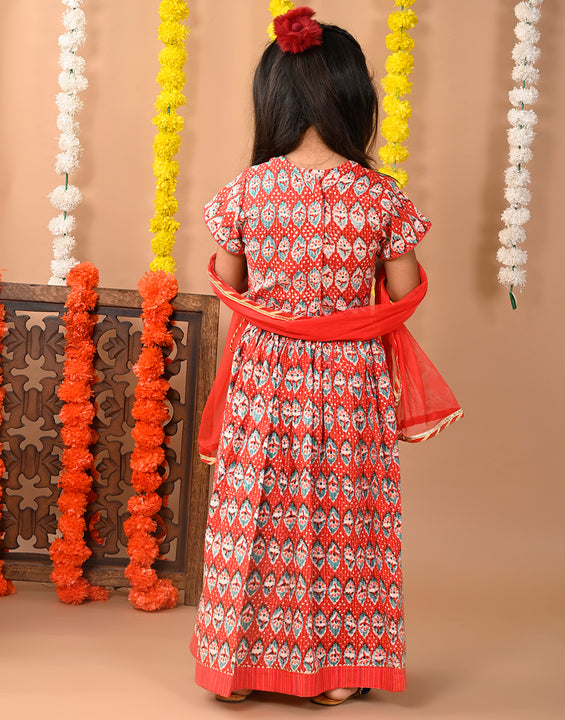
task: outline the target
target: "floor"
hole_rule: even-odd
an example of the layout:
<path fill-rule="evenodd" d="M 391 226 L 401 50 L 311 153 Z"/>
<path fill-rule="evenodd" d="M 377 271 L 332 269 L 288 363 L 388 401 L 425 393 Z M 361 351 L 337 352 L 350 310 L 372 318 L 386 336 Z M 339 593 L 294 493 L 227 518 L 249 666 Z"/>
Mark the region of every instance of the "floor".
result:
<path fill-rule="evenodd" d="M 565 623 L 562 604 L 556 601 L 552 612 L 539 617 L 530 601 L 510 602 L 491 596 L 488 614 L 480 612 L 484 603 L 469 601 L 473 591 L 459 590 L 460 596 L 439 604 L 436 597 L 414 596 L 406 610 L 408 646 L 407 692 L 395 694 L 378 691 L 337 708 L 320 708 L 305 700 L 260 692 L 241 706 L 220 704 L 193 682 L 194 660 L 187 650 L 196 608 L 179 606 L 175 610 L 152 614 L 136 611 L 129 605 L 125 591 L 116 591 L 107 603 L 92 603 L 77 607 L 61 605 L 51 587 L 17 582 L 17 595 L 0 599 L 0 716 L 17 720 L 95 720 L 124 718 L 139 720 L 191 720 L 239 717 L 253 718 L 318 717 L 330 712 L 332 718 L 349 717 L 384 720 L 409 719 L 490 720 L 563 720 L 565 716 Z"/>

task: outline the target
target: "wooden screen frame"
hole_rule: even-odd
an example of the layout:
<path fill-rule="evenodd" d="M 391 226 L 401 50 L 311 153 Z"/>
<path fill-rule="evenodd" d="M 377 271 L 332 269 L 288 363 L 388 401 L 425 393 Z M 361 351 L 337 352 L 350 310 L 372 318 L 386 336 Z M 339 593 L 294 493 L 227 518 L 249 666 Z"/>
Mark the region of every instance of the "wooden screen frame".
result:
<path fill-rule="evenodd" d="M 178 294 L 173 303 L 175 308 L 173 319 L 183 313 L 190 313 L 199 324 L 199 343 L 197 357 L 195 399 L 193 414 L 192 445 L 190 456 L 190 477 L 186 477 L 181 492 L 187 492 L 185 528 L 186 545 L 184 549 L 185 566 L 171 571 L 161 569 L 159 560 L 154 565 L 160 577 L 169 578 L 184 594 L 184 604 L 196 605 L 201 591 L 204 540 L 210 481 L 210 468 L 200 460 L 197 442 L 197 430 L 204 405 L 215 376 L 218 332 L 219 302 L 215 296 L 191 294 Z M 57 310 L 61 315 L 70 289 L 66 287 L 12 283 L 3 283 L 0 289 L 0 301 L 17 310 L 31 310 L 35 307 L 48 304 L 60 306 Z M 48 555 L 36 553 L 20 554 L 18 559 L 10 558 L 10 551 L 0 553 L 0 558 L 4 560 L 4 574 L 7 579 L 48 582 L 52 566 Z M 132 290 L 98 289 L 98 304 L 94 312 L 105 307 L 139 311 L 140 316 L 142 299 L 139 293 Z M 106 565 L 89 567 L 88 560 L 85 565 L 85 574 L 91 583 L 118 588 L 129 585 L 122 568 L 109 561 Z M 4 375 L 4 385 L 9 384 L 10 379 Z"/>

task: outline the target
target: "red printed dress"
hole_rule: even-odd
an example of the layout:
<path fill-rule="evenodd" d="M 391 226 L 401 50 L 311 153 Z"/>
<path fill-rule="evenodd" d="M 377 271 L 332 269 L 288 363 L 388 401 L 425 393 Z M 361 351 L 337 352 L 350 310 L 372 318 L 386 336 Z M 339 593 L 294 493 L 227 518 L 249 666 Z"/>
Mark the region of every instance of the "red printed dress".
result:
<path fill-rule="evenodd" d="M 247 325 L 234 356 L 205 537 L 204 582 L 191 649 L 196 658 L 196 682 L 222 696 L 242 687 L 308 696 L 336 687 L 372 687 L 396 691 L 405 689 L 405 658 L 401 556 L 401 513 L 399 461 L 393 393 L 381 340 L 330 342 L 296 340 Z M 391 179 L 350 161 L 330 170 L 302 170 L 282 156 L 246 170 L 207 204 L 204 217 L 215 240 L 229 252 L 247 255 L 250 297 L 265 306 L 299 315 L 334 314 L 338 323 L 340 311 L 369 303 L 375 260 L 393 258 L 414 248 L 430 225 Z"/>

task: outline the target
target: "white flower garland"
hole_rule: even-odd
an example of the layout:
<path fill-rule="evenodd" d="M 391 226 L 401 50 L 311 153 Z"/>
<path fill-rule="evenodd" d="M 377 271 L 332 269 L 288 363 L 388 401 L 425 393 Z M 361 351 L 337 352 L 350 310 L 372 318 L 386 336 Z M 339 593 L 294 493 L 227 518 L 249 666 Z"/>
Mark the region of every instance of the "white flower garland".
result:
<path fill-rule="evenodd" d="M 59 111 L 57 126 L 60 132 L 59 141 L 59 150 L 55 164 L 57 174 L 65 176 L 65 183 L 55 188 L 49 195 L 52 205 L 62 212 L 51 220 L 48 227 L 53 236 L 53 260 L 51 264 L 52 275 L 49 281 L 49 285 L 65 285 L 65 279 L 68 272 L 79 261 L 73 257 L 75 239 L 72 233 L 76 225 L 75 217 L 68 214 L 80 204 L 82 197 L 79 188 L 69 183 L 69 175 L 78 170 L 81 151 L 79 136 L 79 124 L 74 118 L 83 106 L 78 94 L 87 88 L 88 82 L 84 75 L 85 59 L 76 53 L 86 40 L 86 19 L 84 11 L 80 7 L 84 0 L 61 0 L 68 9 L 64 12 L 63 21 L 66 32 L 59 37 L 60 54 L 59 63 L 62 70 L 58 78 L 61 91 L 55 99 Z"/>
<path fill-rule="evenodd" d="M 536 45 L 541 34 L 535 27 L 541 16 L 540 6 L 544 0 L 525 0 L 516 4 L 514 12 L 518 21 L 513 31 L 518 40 L 513 49 L 512 56 L 515 63 L 511 78 L 520 84 L 509 92 L 509 99 L 512 106 L 507 116 L 511 126 L 508 131 L 509 159 L 510 165 L 505 172 L 505 189 L 504 196 L 509 205 L 501 215 L 505 226 L 499 233 L 500 247 L 497 253 L 497 258 L 501 265 L 498 274 L 498 281 L 509 289 L 512 307 L 516 309 L 516 301 L 513 293 L 514 287 L 523 287 L 526 282 L 526 269 L 527 252 L 519 247 L 527 237 L 524 227 L 530 217 L 529 205 L 532 195 L 527 186 L 530 181 L 530 174 L 525 166 L 532 158 L 531 144 L 535 135 L 534 128 L 537 121 L 537 114 L 532 109 L 525 109 L 525 105 L 532 105 L 538 100 L 538 92 L 535 85 L 539 78 L 539 70 L 533 66 L 541 54 Z"/>

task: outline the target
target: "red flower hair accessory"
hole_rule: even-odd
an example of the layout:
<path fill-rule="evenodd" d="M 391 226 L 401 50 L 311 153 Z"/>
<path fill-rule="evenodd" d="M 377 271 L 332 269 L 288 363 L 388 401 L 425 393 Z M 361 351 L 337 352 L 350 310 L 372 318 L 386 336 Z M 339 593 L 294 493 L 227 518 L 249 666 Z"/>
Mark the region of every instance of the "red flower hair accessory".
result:
<path fill-rule="evenodd" d="M 295 54 L 305 51 L 311 47 L 321 45 L 322 43 L 322 28 L 317 21 L 312 19 L 315 12 L 311 8 L 303 6 L 290 10 L 286 13 L 278 16 L 274 18 L 274 31 L 276 35 L 276 40 L 281 50 Z"/>

